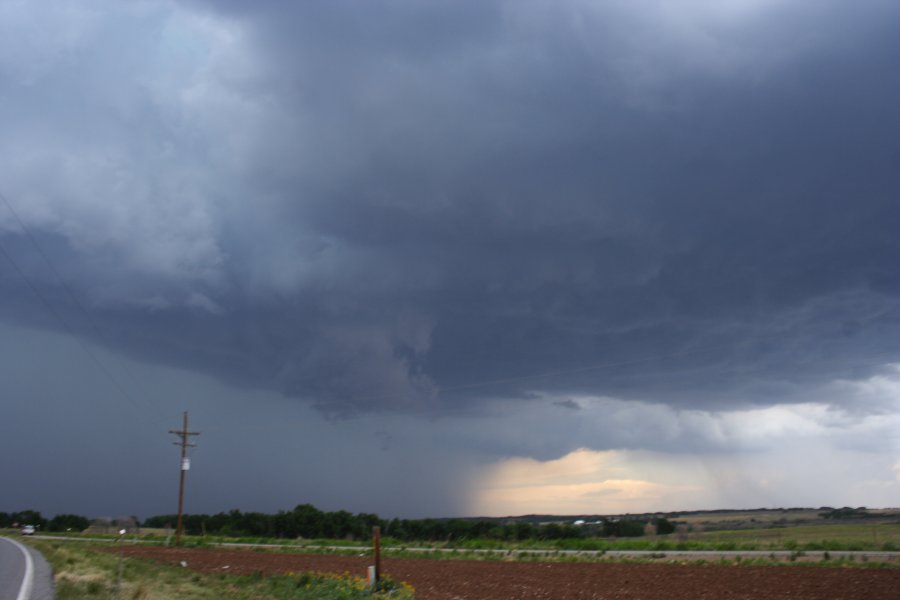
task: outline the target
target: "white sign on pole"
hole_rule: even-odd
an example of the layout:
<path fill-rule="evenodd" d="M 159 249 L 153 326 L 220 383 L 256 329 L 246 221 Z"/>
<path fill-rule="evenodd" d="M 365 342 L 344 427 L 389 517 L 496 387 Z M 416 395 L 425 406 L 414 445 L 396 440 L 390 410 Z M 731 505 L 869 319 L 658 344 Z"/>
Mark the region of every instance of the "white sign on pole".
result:
<path fill-rule="evenodd" d="M 182 467 L 181 467 L 183 471 L 186 471 L 190 469 L 190 459 L 185 457 L 182 461 Z"/>

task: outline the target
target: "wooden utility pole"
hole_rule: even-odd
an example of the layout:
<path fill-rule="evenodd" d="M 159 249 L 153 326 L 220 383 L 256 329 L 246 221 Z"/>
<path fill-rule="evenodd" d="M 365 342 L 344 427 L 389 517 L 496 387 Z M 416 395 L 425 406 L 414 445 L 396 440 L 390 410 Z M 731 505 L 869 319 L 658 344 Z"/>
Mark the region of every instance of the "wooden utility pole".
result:
<path fill-rule="evenodd" d="M 200 435 L 200 432 L 192 432 L 188 431 L 188 411 L 183 412 L 183 426 L 182 430 L 169 430 L 169 433 L 177 435 L 181 438 L 181 442 L 172 442 L 176 445 L 180 445 L 181 449 L 180 484 L 179 489 L 178 508 L 176 538 L 176 545 L 180 545 L 183 529 L 183 504 L 185 473 L 189 468 L 189 460 L 187 456 L 187 448 L 197 446 L 188 442 L 190 436 Z"/>

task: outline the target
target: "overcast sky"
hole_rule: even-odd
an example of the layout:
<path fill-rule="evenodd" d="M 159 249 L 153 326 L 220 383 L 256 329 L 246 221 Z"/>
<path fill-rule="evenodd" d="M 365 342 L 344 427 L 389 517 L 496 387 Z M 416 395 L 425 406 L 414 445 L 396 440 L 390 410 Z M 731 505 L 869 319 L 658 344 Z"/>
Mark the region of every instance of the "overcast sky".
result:
<path fill-rule="evenodd" d="M 900 4 L 892 0 L 601 0 L 228 2 L 95 0 L 44 2 L 0 0 L 0 461 L 0 509 L 145 516 L 176 511 L 179 454 L 171 434 L 186 409 L 199 436 L 188 478 L 187 512 L 290 509 L 298 503 L 404 517 L 612 512 L 775 506 L 897 506 L 900 491 Z"/>

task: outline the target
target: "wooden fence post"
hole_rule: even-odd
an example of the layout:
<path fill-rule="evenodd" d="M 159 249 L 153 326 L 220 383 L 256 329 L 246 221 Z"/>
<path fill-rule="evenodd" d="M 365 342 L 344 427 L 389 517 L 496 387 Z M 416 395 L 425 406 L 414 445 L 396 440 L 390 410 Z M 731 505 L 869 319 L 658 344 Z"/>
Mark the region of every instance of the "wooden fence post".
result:
<path fill-rule="evenodd" d="M 372 531 L 373 537 L 374 564 L 375 570 L 375 581 L 377 585 L 381 577 L 381 531 L 379 526 L 374 526 Z"/>

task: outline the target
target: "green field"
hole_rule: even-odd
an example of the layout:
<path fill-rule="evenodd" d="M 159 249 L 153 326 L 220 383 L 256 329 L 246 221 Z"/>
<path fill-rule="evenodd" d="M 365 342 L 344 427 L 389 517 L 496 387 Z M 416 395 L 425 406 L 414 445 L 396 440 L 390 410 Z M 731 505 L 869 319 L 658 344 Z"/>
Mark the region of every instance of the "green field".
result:
<path fill-rule="evenodd" d="M 857 550 L 900 550 L 900 523 L 860 524 L 837 523 L 764 528 L 716 531 L 701 533 L 698 537 L 710 543 L 730 542 L 755 545 L 765 549 L 783 548 L 792 550 L 797 545 L 817 549 L 810 546 L 832 545 L 834 549 Z"/>
<path fill-rule="evenodd" d="M 39 550 L 53 567 L 57 600 L 79 600 L 103 598 L 128 598 L 134 600 L 169 600 L 173 598 L 189 600 L 248 600 L 262 598 L 278 600 L 371 600 L 390 597 L 399 600 L 411 600 L 414 596 L 413 590 L 404 584 L 390 585 L 390 592 L 374 593 L 367 588 L 364 580 L 356 577 L 302 573 L 294 575 L 272 576 L 233 576 L 204 574 L 136 558 L 125 558 L 122 563 L 122 577 L 119 583 L 119 556 L 98 550 L 94 545 L 31 539 L 26 542 Z"/>
<path fill-rule="evenodd" d="M 665 553 L 675 550 L 789 550 L 792 556 L 803 556 L 805 551 L 900 551 L 900 524 L 868 521 L 815 523 L 789 526 L 774 525 L 771 520 L 757 519 L 759 527 L 708 531 L 695 521 L 695 530 L 666 535 L 616 539 L 588 538 L 513 543 L 479 539 L 437 543 L 403 543 L 384 539 L 385 556 L 413 556 L 437 559 L 521 560 L 610 560 L 602 555 L 576 556 L 559 554 L 558 550 L 650 550 L 669 560 Z M 101 542 L 85 543 L 98 535 L 69 533 L 63 541 L 27 539 L 28 543 L 39 549 L 53 566 L 58 598 L 64 600 L 116 597 L 151 600 L 172 598 L 203 599 L 221 598 L 226 599 L 270 598 L 287 600 L 321 598 L 326 600 L 374 598 L 359 578 L 303 574 L 272 577 L 246 577 L 202 574 L 134 558 L 124 559 L 120 594 L 117 594 L 118 556 L 98 549 L 110 546 L 113 536 L 100 536 Z M 356 550 L 327 549 L 322 546 L 341 548 L 360 543 L 343 540 L 300 540 L 185 536 L 185 546 L 208 546 L 218 542 L 273 543 L 275 548 L 259 550 L 275 552 L 360 552 Z M 826 554 L 819 561 L 823 566 L 898 567 L 897 561 L 877 562 L 866 559 L 833 561 Z M 144 543 L 163 544 L 168 537 L 155 530 L 139 535 Z M 407 599 L 414 597 L 412 589 L 402 588 L 389 597 Z M 731 561 L 743 564 L 777 564 L 777 560 L 757 559 Z M 413 547 L 430 547 L 433 551 L 424 554 L 410 552 Z M 534 554 L 516 554 L 515 550 L 541 551 Z M 137 536 L 127 536 L 125 543 L 136 541 Z"/>
<path fill-rule="evenodd" d="M 443 534 L 437 541 L 401 540 L 385 536 L 381 540 L 387 552 L 398 553 L 416 549 L 507 552 L 519 550 L 542 551 L 575 550 L 600 552 L 622 550 L 667 551 L 900 551 L 900 509 L 830 508 L 816 508 L 698 511 L 663 514 L 567 517 L 543 515 L 488 519 L 488 528 L 479 530 L 515 532 L 518 524 L 525 522 L 537 532 L 524 539 L 514 540 L 515 536 L 467 537 L 463 534 Z M 366 538 L 324 539 L 213 536 L 187 535 L 184 539 L 185 545 L 198 546 L 225 543 L 268 544 L 315 552 L 333 552 L 340 548 L 367 546 L 371 542 Z M 157 544 L 174 543 L 171 529 L 142 528 L 138 535 L 128 534 L 125 539 Z M 600 524 L 608 521 L 638 523 L 637 537 L 599 537 L 609 528 Z M 59 534 L 70 538 L 119 539 L 114 533 L 96 533 L 89 530 L 83 533 L 70 532 Z M 675 532 L 665 535 L 654 535 L 641 524 L 653 523 L 666 519 L 667 530 Z M 449 524 L 445 531 L 468 531 L 458 519 L 443 521 Z M 553 539 L 547 539 L 541 532 L 550 532 L 554 527 L 558 535 Z M 575 519 L 585 521 L 584 527 L 572 526 Z M 440 524 L 441 520 L 430 520 L 431 525 Z M 477 518 L 468 521 L 485 521 Z"/>
<path fill-rule="evenodd" d="M 402 542 L 388 538 L 382 539 L 386 551 L 413 548 L 476 550 L 506 550 L 527 549 L 604 551 L 613 550 L 787 550 L 900 551 L 900 523 L 879 523 L 866 521 L 850 522 L 835 521 L 824 523 L 820 520 L 809 524 L 787 526 L 775 525 L 768 521 L 756 521 L 760 526 L 752 528 L 706 530 L 695 523 L 693 531 L 664 535 L 617 539 L 593 537 L 552 540 L 529 540 L 521 542 L 506 542 L 490 539 L 468 539 L 439 542 Z M 358 547 L 368 542 L 329 539 L 301 540 L 277 538 L 203 536 L 185 536 L 184 543 L 189 546 L 213 545 L 220 543 L 269 544 L 298 547 L 313 551 L 324 546 L 337 547 Z M 145 532 L 138 536 L 145 543 L 165 543 L 168 537 L 155 531 Z M 109 535 L 67 533 L 65 537 L 76 539 L 87 538 L 115 540 L 117 536 Z M 127 541 L 136 536 L 127 536 Z"/>

